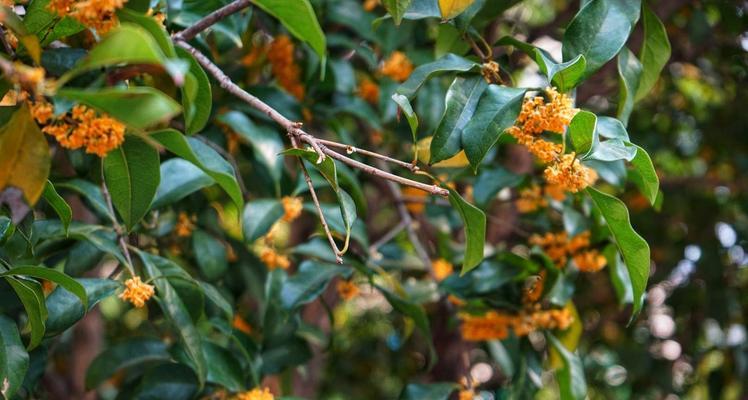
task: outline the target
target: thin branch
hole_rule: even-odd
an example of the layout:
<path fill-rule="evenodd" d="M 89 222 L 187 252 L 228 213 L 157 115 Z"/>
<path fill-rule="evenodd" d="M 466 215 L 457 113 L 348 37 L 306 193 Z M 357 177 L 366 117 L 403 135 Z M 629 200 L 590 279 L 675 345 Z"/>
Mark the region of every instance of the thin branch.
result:
<path fill-rule="evenodd" d="M 321 139 L 317 139 L 318 142 L 326 146 L 336 148 L 344 149 L 349 154 L 357 153 L 366 156 L 380 159 L 400 166 L 409 170 L 415 173 L 421 169 L 413 163 L 405 162 L 385 155 L 359 148 L 349 145 L 328 140 Z"/>
<path fill-rule="evenodd" d="M 174 40 L 178 41 L 182 40 L 186 41 L 190 40 L 219 21 L 250 6 L 251 2 L 248 0 L 238 0 L 218 9 L 204 17 L 188 28 L 173 35 Z"/>
<path fill-rule="evenodd" d="M 324 146 L 318 139 L 301 129 L 301 123 L 291 121 L 258 98 L 247 92 L 233 82 L 222 70 L 199 51 L 187 43 L 177 39 L 176 44 L 191 53 L 199 64 L 203 66 L 218 82 L 221 87 L 269 117 L 285 129 L 289 134 L 310 145 L 319 155 L 318 163 L 324 160 L 325 156 L 329 156 L 350 166 L 379 177 L 405 185 L 414 187 L 436 195 L 448 197 L 448 191 L 436 185 L 430 185 L 398 176 L 352 159 L 336 152 Z"/>
<path fill-rule="evenodd" d="M 404 225 L 410 241 L 415 249 L 416 253 L 423 263 L 430 276 L 433 278 L 434 276 L 431 260 L 428 254 L 416 232 L 416 227 L 403 199 L 400 187 L 391 180 L 385 180 L 391 192 L 396 204 L 396 206 L 402 222 Z M 387 165 L 381 160 L 374 160 L 382 170 L 387 168 Z"/>

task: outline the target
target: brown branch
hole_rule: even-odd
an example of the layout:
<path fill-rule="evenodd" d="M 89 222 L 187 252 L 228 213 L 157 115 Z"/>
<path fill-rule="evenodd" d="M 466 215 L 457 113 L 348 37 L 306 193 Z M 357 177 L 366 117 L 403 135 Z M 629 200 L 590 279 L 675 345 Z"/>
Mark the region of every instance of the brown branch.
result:
<path fill-rule="evenodd" d="M 349 145 L 328 140 L 321 139 L 317 139 L 318 142 L 326 146 L 343 149 L 349 154 L 357 153 L 366 156 L 380 159 L 397 165 L 407 169 L 415 173 L 421 169 L 413 163 L 406 162 L 378 153 L 359 148 Z"/>
<path fill-rule="evenodd" d="M 176 41 L 187 41 L 192 39 L 202 32 L 221 20 L 250 6 L 251 2 L 248 0 L 236 0 L 229 4 L 216 10 L 204 17 L 188 28 L 173 35 L 173 39 Z"/>

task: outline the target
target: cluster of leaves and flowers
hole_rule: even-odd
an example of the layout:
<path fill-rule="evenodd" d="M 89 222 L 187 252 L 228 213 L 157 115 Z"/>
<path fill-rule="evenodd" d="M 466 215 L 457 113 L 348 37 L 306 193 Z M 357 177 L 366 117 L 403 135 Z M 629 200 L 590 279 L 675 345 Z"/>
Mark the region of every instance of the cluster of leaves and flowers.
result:
<path fill-rule="evenodd" d="M 508 377 L 499 387 L 468 376 L 454 376 L 451 382 L 420 382 L 417 376 L 399 390 L 402 399 L 479 398 L 481 391 L 503 390 L 523 398 L 539 388 L 529 377 L 544 369 L 554 370 L 562 398 L 585 398 L 586 384 L 576 347 L 582 327 L 573 302 L 578 272 L 596 273 L 607 266 L 621 304 L 630 303 L 633 318 L 640 312 L 649 273 L 649 245 L 633 230 L 625 204 L 613 195 L 624 190 L 627 175 L 651 206 L 657 206 L 659 181 L 647 152 L 631 142 L 625 126 L 635 103 L 653 87 L 670 51 L 658 17 L 638 0 L 593 0 L 584 3 L 563 34 L 561 62 L 545 50 L 511 36 L 501 37 L 503 14 L 518 1 L 385 0 L 381 3 L 349 0 L 153 1 L 33 0 L 4 6 L 0 21 L 8 31 L 0 64 L 4 107 L 0 114 L 0 214 L 0 391 L 7 398 L 33 398 L 43 390 L 44 365 L 70 343 L 70 329 L 98 304 L 107 318 L 106 344 L 86 370 L 85 387 L 125 398 L 228 398 L 264 400 L 297 394 L 271 377 L 286 376 L 335 344 L 336 324 L 316 325 L 303 316 L 313 303 L 323 305 L 325 319 L 336 317 L 332 306 L 388 307 L 403 326 L 392 337 L 422 343 L 420 369 L 423 375 L 437 363 L 442 349 L 433 341 L 435 304 L 449 310 L 446 330 L 506 356 L 493 364 Z M 575 102 L 575 89 L 615 57 L 621 77 L 617 116 L 596 115 Z M 639 59 L 625 45 L 642 14 L 646 30 Z M 512 83 L 533 62 L 545 85 L 525 88 Z M 507 203 L 523 215 L 508 222 L 493 214 L 496 204 Z M 486 237 L 491 224 L 516 224 L 516 234 Z M 510 151 L 530 156 L 521 167 L 507 163 Z M 532 233 L 519 226 L 531 221 Z"/>

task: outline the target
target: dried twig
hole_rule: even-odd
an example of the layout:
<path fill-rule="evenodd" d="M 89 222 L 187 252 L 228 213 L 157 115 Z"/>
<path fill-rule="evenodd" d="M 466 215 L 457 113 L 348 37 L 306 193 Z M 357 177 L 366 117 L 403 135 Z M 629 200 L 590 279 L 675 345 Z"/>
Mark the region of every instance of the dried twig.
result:
<path fill-rule="evenodd" d="M 317 139 L 318 142 L 326 146 L 343 149 L 349 154 L 357 153 L 366 156 L 380 159 L 400 166 L 409 170 L 415 173 L 421 169 L 413 163 L 405 162 L 385 155 L 342 143 L 321 139 Z"/>
<path fill-rule="evenodd" d="M 188 28 L 173 35 L 173 39 L 177 41 L 182 40 L 186 41 L 190 40 L 219 21 L 250 6 L 251 2 L 248 0 L 237 0 L 220 8 L 204 17 Z"/>

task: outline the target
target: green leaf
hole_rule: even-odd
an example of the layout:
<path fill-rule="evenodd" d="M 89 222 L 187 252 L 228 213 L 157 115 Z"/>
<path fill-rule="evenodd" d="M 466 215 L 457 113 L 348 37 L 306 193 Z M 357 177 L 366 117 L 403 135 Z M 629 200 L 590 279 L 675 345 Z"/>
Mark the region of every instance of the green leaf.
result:
<path fill-rule="evenodd" d="M 56 283 L 76 296 L 80 301 L 84 308 L 88 306 L 88 300 L 86 292 L 83 286 L 74 279 L 63 273 L 53 269 L 45 267 L 33 266 L 17 266 L 1 274 L 0 277 L 19 276 L 27 276 L 47 280 Z"/>
<path fill-rule="evenodd" d="M 145 371 L 143 378 L 137 388 L 132 398 L 137 399 L 191 399 L 195 398 L 200 388 L 196 385 L 194 372 L 187 365 L 178 363 L 169 362 L 160 364 Z"/>
<path fill-rule="evenodd" d="M 181 112 L 181 106 L 171 98 L 159 90 L 149 87 L 136 87 L 122 88 L 112 87 L 93 90 L 67 89 L 62 89 L 57 93 L 61 97 L 84 104 L 109 115 L 134 129 L 144 129 L 153 125 L 169 121 L 173 117 Z"/>
<path fill-rule="evenodd" d="M 87 28 L 75 19 L 68 17 L 61 18 L 56 13 L 49 10 L 48 7 L 50 0 L 34 0 L 26 7 L 26 14 L 23 19 L 23 23 L 30 32 L 34 34 L 41 40 L 40 45 L 46 48 L 49 44 L 58 39 L 73 35 Z"/>
<path fill-rule="evenodd" d="M 620 305 L 629 304 L 633 302 L 633 290 L 628 271 L 615 245 L 611 244 L 606 246 L 602 253 L 605 256 L 610 277 Z"/>
<path fill-rule="evenodd" d="M 104 216 L 109 216 L 110 214 L 108 207 L 105 201 L 100 187 L 86 180 L 80 179 L 73 179 L 68 181 L 62 182 L 55 185 L 59 188 L 71 190 L 79 194 L 88 201 L 93 209 Z"/>
<path fill-rule="evenodd" d="M 636 154 L 631 163 L 633 167 L 632 173 L 630 178 L 639 189 L 642 194 L 649 200 L 650 204 L 655 205 L 659 190 L 659 179 L 651 159 L 647 152 L 642 148 L 636 145 L 631 145 L 636 148 Z"/>
<path fill-rule="evenodd" d="M 213 101 L 212 100 L 212 87 L 208 77 L 203 69 L 189 52 L 181 48 L 177 48 L 177 53 L 181 59 L 186 59 L 189 63 L 189 70 L 185 77 L 184 85 L 181 87 L 182 101 L 182 106 L 184 111 L 185 125 L 185 133 L 192 134 L 199 132 L 205 127 L 210 118 Z"/>
<path fill-rule="evenodd" d="M 111 296 L 120 285 L 117 281 L 108 279 L 86 278 L 77 278 L 76 281 L 84 288 L 86 296 L 88 300 L 88 309 L 85 309 L 78 298 L 69 291 L 58 287 L 47 297 L 46 302 L 49 316 L 46 322 L 46 336 L 49 337 L 59 335 L 72 326 L 78 321 L 84 317 L 86 311 L 90 311 L 96 304 L 105 298 Z"/>
<path fill-rule="evenodd" d="M 146 274 L 153 282 L 157 289 L 157 297 L 158 303 L 173 329 L 178 333 L 180 342 L 191 361 L 201 387 L 205 384 L 207 373 L 207 364 L 203 354 L 201 336 L 194 324 L 185 303 L 169 280 L 161 278 L 165 275 L 161 270 L 162 266 L 173 264 L 166 259 L 143 252 L 137 251 L 143 263 Z"/>
<path fill-rule="evenodd" d="M 322 59 L 323 66 L 326 55 L 326 39 L 309 0 L 297 0 L 290 2 L 286 0 L 252 0 L 253 3 L 266 12 L 279 20 L 289 32 L 299 39 L 308 43 L 316 53 Z"/>
<path fill-rule="evenodd" d="M 7 240 L 11 238 L 15 232 L 15 226 L 12 221 L 9 217 L 2 215 L 4 216 L 0 216 L 0 245 L 4 245 L 7 241 Z"/>
<path fill-rule="evenodd" d="M 234 314 L 233 306 L 219 291 L 214 285 L 205 282 L 199 281 L 200 288 L 208 299 L 226 315 L 228 321 L 232 321 Z"/>
<path fill-rule="evenodd" d="M 0 315 L 0 377 L 4 377 L 0 381 L 0 397 L 7 399 L 11 399 L 21 386 L 29 366 L 29 356 L 27 352 L 23 347 L 17 327 L 14 321 L 3 315 Z"/>
<path fill-rule="evenodd" d="M 161 180 L 157 189 L 151 208 L 156 209 L 174 203 L 203 188 L 215 184 L 215 180 L 209 176 L 198 167 L 186 160 L 179 158 L 172 158 L 162 163 L 160 167 L 160 175 L 169 178 Z"/>
<path fill-rule="evenodd" d="M 44 295 L 40 285 L 36 281 L 20 278 L 10 276 L 6 276 L 5 278 L 17 295 L 23 305 L 28 317 L 29 324 L 31 328 L 31 334 L 29 343 L 26 349 L 31 350 L 40 344 L 44 336 L 45 329 L 45 321 L 47 317 L 47 311 L 44 300 Z"/>
<path fill-rule="evenodd" d="M 489 85 L 479 102 L 472 117 L 462 131 L 462 145 L 474 171 L 477 172 L 478 167 L 487 153 L 496 143 L 505 130 L 513 125 L 519 114 L 526 89 L 514 88 L 495 85 Z"/>
<path fill-rule="evenodd" d="M 398 93 L 394 93 L 391 98 L 398 106 L 405 116 L 407 120 L 411 130 L 413 142 L 414 144 L 417 140 L 417 133 L 419 124 L 417 115 L 415 113 L 408 98 L 408 97 Z"/>
<path fill-rule="evenodd" d="M 42 196 L 55 211 L 62 222 L 66 233 L 72 219 L 72 210 L 65 200 L 59 195 L 54 186 L 50 181 L 47 181 Z"/>
<path fill-rule="evenodd" d="M 109 345 L 95 358 L 86 371 L 85 383 L 86 389 L 94 389 L 103 383 L 119 371 L 136 367 L 141 368 L 150 363 L 162 361 L 169 361 L 171 357 L 166 348 L 166 344 L 155 338 L 138 337 L 126 339 L 120 342 Z"/>
<path fill-rule="evenodd" d="M 619 78 L 619 91 L 617 113 L 617 118 L 626 126 L 634 105 L 634 95 L 639 83 L 640 77 L 642 73 L 642 65 L 636 57 L 628 48 L 624 47 L 618 55 L 617 65 Z"/>
<path fill-rule="evenodd" d="M 586 398 L 587 394 L 587 386 L 584 374 L 584 370 L 582 362 L 578 355 L 568 350 L 556 337 L 547 332 L 547 337 L 552 346 L 559 354 L 564 366 L 557 371 L 557 379 L 559 383 L 561 399 L 567 399 L 582 400 Z"/>
<path fill-rule="evenodd" d="M 434 134 L 430 148 L 431 154 L 430 165 L 445 160 L 457 154 L 462 148 L 462 130 L 472 118 L 481 97 L 488 85 L 480 75 L 467 78 L 457 77 L 450 86 L 445 101 L 446 108 L 441 120 Z"/>
<path fill-rule="evenodd" d="M 273 225 L 284 215 L 284 210 L 281 203 L 275 199 L 259 199 L 247 203 L 242 214 L 242 227 L 244 239 L 246 243 L 251 243 L 268 233 Z"/>
<path fill-rule="evenodd" d="M 411 4 L 412 0 L 383 0 L 383 4 L 385 8 L 389 13 L 392 17 L 396 25 L 400 25 L 402 20 L 403 16 Z"/>
<path fill-rule="evenodd" d="M 213 149 L 196 138 L 187 138 L 178 131 L 171 129 L 166 129 L 151 134 L 150 137 L 157 141 L 171 152 L 184 159 L 192 163 L 203 171 L 217 182 L 229 196 L 239 209 L 243 208 L 244 204 L 240 187 L 236 179 L 234 168 Z"/>
<path fill-rule="evenodd" d="M 600 137 L 610 139 L 619 139 L 625 142 L 629 142 L 630 140 L 625 127 L 622 122 L 615 118 L 604 116 L 599 116 L 597 119 L 597 130 Z"/>
<path fill-rule="evenodd" d="M 283 284 L 280 296 L 282 306 L 287 310 L 293 310 L 300 306 L 311 302 L 320 295 L 331 280 L 335 277 L 350 271 L 349 269 L 334 264 L 319 262 L 311 260 L 305 260 L 300 264 L 297 272 L 291 277 L 283 282 Z"/>
<path fill-rule="evenodd" d="M 412 99 L 418 90 L 429 78 L 438 73 L 447 72 L 466 72 L 479 67 L 478 63 L 453 54 L 447 54 L 447 55 L 433 62 L 421 65 L 414 70 L 406 81 L 398 87 L 396 92 L 409 98 Z"/>
<path fill-rule="evenodd" d="M 209 281 L 215 281 L 224 275 L 228 268 L 226 249 L 222 243 L 211 235 L 201 230 L 196 230 L 192 236 L 192 246 L 196 261 L 204 277 Z"/>
<path fill-rule="evenodd" d="M 474 197 L 476 204 L 483 208 L 487 207 L 492 199 L 503 189 L 507 187 L 514 187 L 518 185 L 523 181 L 524 177 L 514 173 L 507 169 L 499 166 L 500 167 L 484 168 L 478 176 L 474 186 Z"/>
<path fill-rule="evenodd" d="M 665 27 L 650 7 L 645 6 L 642 11 L 644 30 L 644 38 L 639 56 L 642 67 L 641 75 L 635 96 L 635 101 L 638 101 L 645 97 L 656 83 L 662 70 L 670 57 L 671 53 L 671 47 Z"/>
<path fill-rule="evenodd" d="M 556 62 L 554 58 L 546 51 L 529 43 L 523 42 L 511 36 L 506 36 L 499 40 L 497 44 L 502 45 L 511 45 L 521 50 L 533 58 L 542 73 L 546 75 L 547 79 L 562 93 L 571 90 L 579 84 L 584 76 L 586 68 L 586 58 L 581 54 L 568 61 L 561 63 Z"/>
<path fill-rule="evenodd" d="M 124 23 L 114 29 L 101 40 L 78 65 L 60 78 L 58 84 L 62 85 L 78 74 L 94 69 L 119 64 L 153 64 L 160 65 L 165 61 L 165 57 L 158 44 L 151 34 L 142 27 L 128 23 Z"/>
<path fill-rule="evenodd" d="M 650 252 L 649 247 L 645 240 L 635 232 L 631 225 L 628 211 L 623 202 L 616 198 L 590 187 L 585 189 L 604 218 L 622 255 L 630 276 L 633 289 L 633 316 L 636 316 L 641 309 L 650 269 Z"/>
<path fill-rule="evenodd" d="M 483 259 L 486 229 L 486 217 L 482 210 L 467 202 L 455 191 L 450 188 L 449 201 L 453 208 L 457 210 L 465 226 L 466 245 L 461 273 L 462 276 L 477 266 Z"/>
<path fill-rule="evenodd" d="M 0 192 L 9 185 L 20 189 L 29 205 L 34 205 L 42 194 L 46 184 L 50 169 L 51 159 L 46 137 L 39 129 L 30 112 L 28 106 L 24 104 L 16 109 L 6 124 L 0 127 Z"/>
<path fill-rule="evenodd" d="M 594 148 L 592 152 L 585 157 L 585 159 L 604 161 L 610 162 L 620 160 L 632 161 L 635 157 L 637 152 L 636 148 L 631 146 L 629 143 L 619 139 L 609 139 L 598 143 Z"/>
<path fill-rule="evenodd" d="M 133 135 L 127 135 L 124 143 L 119 147 L 109 152 L 103 161 L 103 168 L 106 185 L 110 193 L 113 204 L 129 230 L 133 229 L 148 211 L 158 188 L 160 180 L 159 152 L 142 139 Z"/>
<path fill-rule="evenodd" d="M 379 291 L 383 294 L 394 310 L 412 319 L 416 326 L 426 338 L 429 344 L 430 352 L 430 356 L 429 367 L 433 365 L 436 361 L 436 353 L 433 345 L 432 336 L 430 325 L 427 315 L 423 307 L 414 303 L 408 299 L 403 298 L 380 286 L 376 286 Z"/>
<path fill-rule="evenodd" d="M 562 50 L 564 61 L 572 60 L 582 54 L 586 60 L 585 77 L 589 76 L 618 54 L 628 38 L 639 17 L 641 0 L 591 0 L 584 5 L 571 22 L 564 33 Z"/>
<path fill-rule="evenodd" d="M 406 386 L 400 395 L 399 400 L 448 400 L 451 393 L 460 388 L 458 384 L 452 383 L 441 383 L 419 384 L 411 383 Z"/>
<path fill-rule="evenodd" d="M 283 171 L 283 158 L 278 156 L 284 150 L 284 145 L 281 137 L 276 130 L 268 127 L 255 125 L 245 114 L 237 111 L 230 111 L 219 116 L 218 120 L 222 123 L 227 125 L 242 138 L 246 140 L 253 148 L 257 160 L 266 167 L 270 175 L 276 182 L 280 181 Z"/>
<path fill-rule="evenodd" d="M 146 15 L 142 12 L 135 11 L 125 8 L 116 11 L 116 14 L 122 26 L 124 22 L 126 27 L 131 27 L 136 25 L 146 31 L 157 44 L 162 53 L 167 57 L 174 58 L 177 56 L 174 45 L 163 25 L 158 22 L 153 16 Z M 103 40 L 112 40 L 112 38 L 108 37 Z M 147 38 L 144 42 L 150 42 Z M 153 54 L 158 54 L 155 50 Z"/>
<path fill-rule="evenodd" d="M 245 388 L 241 365 L 240 366 L 239 362 L 229 350 L 206 340 L 203 346 L 204 356 L 208 366 L 208 370 L 207 381 L 213 383 L 220 385 L 233 392 L 238 392 Z"/>
<path fill-rule="evenodd" d="M 579 157 L 583 158 L 589 155 L 599 143 L 597 128 L 597 117 L 593 113 L 582 110 L 575 115 L 570 123 L 568 132 L 575 150 Z"/>

